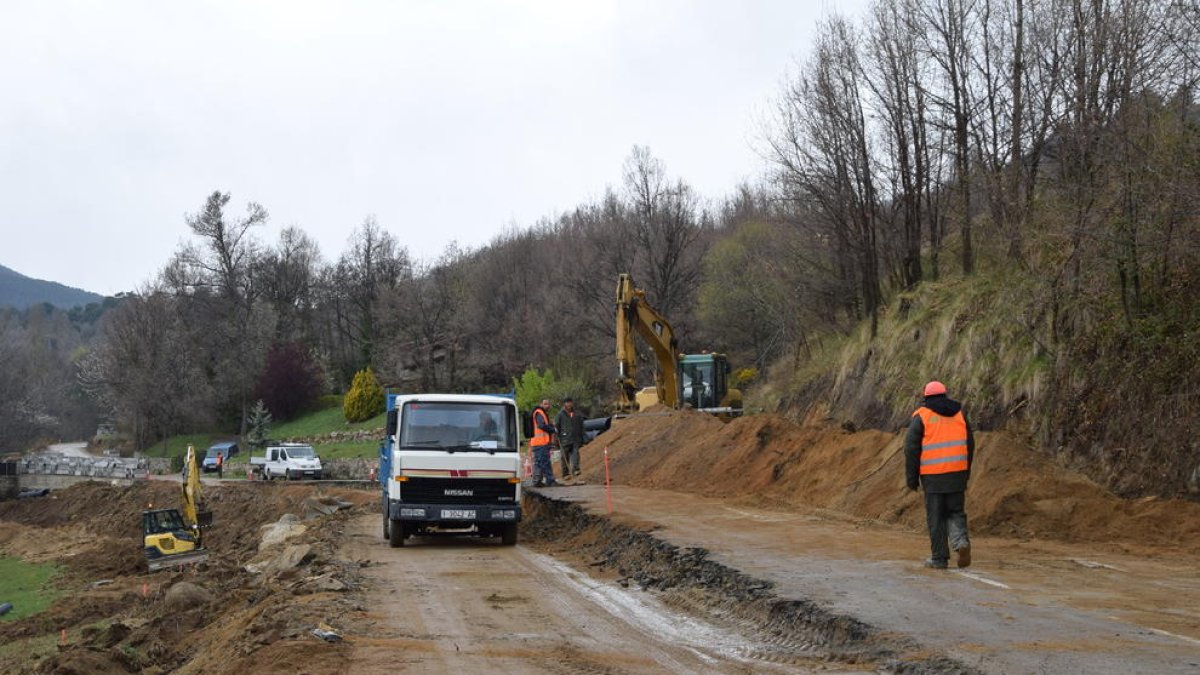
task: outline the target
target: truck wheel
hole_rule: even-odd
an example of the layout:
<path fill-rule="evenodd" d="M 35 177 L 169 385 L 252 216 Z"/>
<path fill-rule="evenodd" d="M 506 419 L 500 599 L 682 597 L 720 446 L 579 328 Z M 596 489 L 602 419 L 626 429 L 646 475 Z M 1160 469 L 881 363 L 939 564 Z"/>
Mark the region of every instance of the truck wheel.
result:
<path fill-rule="evenodd" d="M 395 520 L 391 520 L 389 524 L 389 543 L 391 547 L 396 548 L 403 547 L 405 543 L 405 538 L 407 531 L 403 521 Z"/>
<path fill-rule="evenodd" d="M 518 540 L 518 523 L 514 522 L 505 524 L 501 535 L 503 546 L 512 546 L 516 544 Z"/>
<path fill-rule="evenodd" d="M 293 474 L 291 470 L 290 469 L 285 471 L 285 478 L 288 482 L 294 480 Z"/>

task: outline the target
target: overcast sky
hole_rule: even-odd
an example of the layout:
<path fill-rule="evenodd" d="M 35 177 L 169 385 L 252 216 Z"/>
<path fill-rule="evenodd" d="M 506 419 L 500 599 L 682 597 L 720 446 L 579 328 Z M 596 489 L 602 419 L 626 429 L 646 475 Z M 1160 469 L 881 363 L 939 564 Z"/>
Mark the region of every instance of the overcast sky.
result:
<path fill-rule="evenodd" d="M 27 275 L 107 294 L 133 289 L 154 276 L 188 234 L 183 214 L 198 211 L 212 190 L 231 191 L 236 213 L 251 199 L 265 205 L 272 217 L 259 236 L 272 243 L 283 226 L 298 225 L 317 240 L 327 260 L 340 255 L 352 230 L 372 214 L 418 257 L 433 258 L 451 241 L 475 248 L 511 225 L 526 226 L 594 197 L 620 182 L 622 162 L 635 144 L 648 145 L 672 175 L 686 179 L 705 197 L 718 198 L 764 169 L 754 149 L 760 122 L 784 79 L 808 50 L 816 22 L 834 11 L 856 13 L 863 0 L 685 0 L 486 2 L 439 0 L 362 2 L 159 2 L 3 2 L 0 9 L 0 263 Z"/>

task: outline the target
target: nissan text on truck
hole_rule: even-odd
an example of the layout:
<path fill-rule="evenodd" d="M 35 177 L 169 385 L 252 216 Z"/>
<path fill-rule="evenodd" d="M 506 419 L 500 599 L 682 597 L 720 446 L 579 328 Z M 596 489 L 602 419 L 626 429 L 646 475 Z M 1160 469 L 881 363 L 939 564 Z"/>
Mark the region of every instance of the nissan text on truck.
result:
<path fill-rule="evenodd" d="M 380 452 L 380 473 L 384 535 L 393 547 L 404 547 L 406 539 L 414 535 L 445 533 L 500 537 L 504 545 L 516 544 L 521 511 L 518 410 L 514 400 L 506 396 L 433 394 L 407 395 L 387 395 L 387 430 Z"/>

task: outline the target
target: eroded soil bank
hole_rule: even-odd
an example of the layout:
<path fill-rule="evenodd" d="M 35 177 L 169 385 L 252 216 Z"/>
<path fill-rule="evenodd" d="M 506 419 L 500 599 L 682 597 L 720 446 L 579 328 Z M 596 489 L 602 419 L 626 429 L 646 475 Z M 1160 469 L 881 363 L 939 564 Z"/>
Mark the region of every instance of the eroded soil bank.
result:
<path fill-rule="evenodd" d="M 725 423 L 703 413 L 683 410 L 633 416 L 615 421 L 613 428 L 582 449 L 584 476 L 592 485 L 604 479 L 603 449 L 608 448 L 613 483 L 649 488 L 662 488 L 769 507 L 818 507 L 914 530 L 924 529 L 923 502 L 905 488 L 902 435 L 870 430 L 851 432 L 826 423 L 799 424 L 772 414 L 748 416 Z M 1154 498 L 1123 500 L 1081 474 L 1032 449 L 1020 436 L 1000 432 L 977 434 L 976 460 L 966 498 L 973 531 L 985 535 L 1132 546 L 1167 546 L 1200 553 L 1200 503 Z"/>

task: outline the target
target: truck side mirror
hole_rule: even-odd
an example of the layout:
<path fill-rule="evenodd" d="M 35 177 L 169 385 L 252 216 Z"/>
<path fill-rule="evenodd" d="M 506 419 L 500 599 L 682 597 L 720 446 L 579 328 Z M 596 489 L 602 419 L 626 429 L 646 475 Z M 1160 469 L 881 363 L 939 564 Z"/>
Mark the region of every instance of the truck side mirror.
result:
<path fill-rule="evenodd" d="M 386 436 L 394 436 L 398 427 L 398 410 L 394 409 L 387 412 L 386 425 Z"/>

